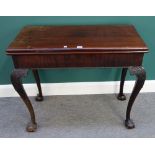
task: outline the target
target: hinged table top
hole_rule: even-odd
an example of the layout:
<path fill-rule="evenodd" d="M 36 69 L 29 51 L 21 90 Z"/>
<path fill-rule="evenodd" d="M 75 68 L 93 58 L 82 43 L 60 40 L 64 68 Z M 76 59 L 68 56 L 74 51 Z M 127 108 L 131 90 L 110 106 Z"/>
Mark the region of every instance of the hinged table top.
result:
<path fill-rule="evenodd" d="M 141 53 L 147 52 L 148 49 L 144 42 L 139 35 L 135 29 L 133 25 L 100 25 L 98 26 L 28 26 L 24 27 L 15 39 L 10 45 L 7 50 L 7 53 L 11 55 L 15 54 L 19 54 L 26 53 L 24 54 L 33 53 L 49 53 L 70 52 L 85 52 L 83 51 L 92 52 L 116 52 L 120 53 L 125 52 L 143 52 Z"/>

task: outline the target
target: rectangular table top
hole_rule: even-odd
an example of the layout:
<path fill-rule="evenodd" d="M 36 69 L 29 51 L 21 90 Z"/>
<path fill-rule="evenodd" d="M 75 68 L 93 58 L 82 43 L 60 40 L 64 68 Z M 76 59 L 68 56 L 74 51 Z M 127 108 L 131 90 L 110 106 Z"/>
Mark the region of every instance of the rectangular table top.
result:
<path fill-rule="evenodd" d="M 115 52 L 119 53 L 128 52 L 133 52 L 137 53 L 138 52 L 145 53 L 148 49 L 144 42 L 135 29 L 133 25 L 101 25 L 95 26 L 90 26 L 28 26 L 24 27 L 15 39 L 10 45 L 7 50 L 7 53 L 11 55 L 16 54 L 24 54 L 22 53 L 28 54 L 39 53 L 46 54 L 44 53 L 76 52 L 85 52 L 83 51 L 92 52 L 108 52 L 106 53 Z"/>

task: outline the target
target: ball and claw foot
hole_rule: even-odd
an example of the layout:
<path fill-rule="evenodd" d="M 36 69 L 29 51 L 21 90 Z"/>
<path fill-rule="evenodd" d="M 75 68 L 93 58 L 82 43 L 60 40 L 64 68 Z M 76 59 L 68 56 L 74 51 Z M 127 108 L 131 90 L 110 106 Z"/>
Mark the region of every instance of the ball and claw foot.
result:
<path fill-rule="evenodd" d="M 122 101 L 126 100 L 126 96 L 123 94 L 118 94 L 117 99 L 121 101 Z"/>
<path fill-rule="evenodd" d="M 27 129 L 26 127 L 27 132 L 35 132 L 37 129 L 37 124 L 35 122 L 35 124 L 31 122 L 29 124 L 28 122 Z"/>
<path fill-rule="evenodd" d="M 37 101 L 44 101 L 42 100 L 44 99 L 42 95 L 41 97 L 38 93 L 35 99 Z"/>
<path fill-rule="evenodd" d="M 125 120 L 125 126 L 127 129 L 131 129 L 135 128 L 135 124 L 134 124 L 133 120 L 129 119 L 130 120 Z"/>

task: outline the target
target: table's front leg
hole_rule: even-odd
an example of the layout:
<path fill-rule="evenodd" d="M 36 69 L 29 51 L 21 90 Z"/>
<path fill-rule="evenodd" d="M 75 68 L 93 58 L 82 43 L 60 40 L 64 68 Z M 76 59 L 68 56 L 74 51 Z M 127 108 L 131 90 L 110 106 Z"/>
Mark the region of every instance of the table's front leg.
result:
<path fill-rule="evenodd" d="M 22 78 L 26 76 L 28 72 L 28 70 L 26 69 L 16 69 L 12 72 L 11 76 L 11 80 L 12 84 L 13 85 L 15 89 L 23 100 L 27 107 L 29 111 L 31 117 L 31 121 L 27 126 L 27 128 L 26 128 L 28 132 L 33 132 L 37 129 L 37 125 L 35 119 L 35 114 L 31 103 L 23 87 L 22 82 Z"/>
<path fill-rule="evenodd" d="M 32 69 L 33 74 L 36 82 L 37 83 L 38 91 L 40 93 L 37 94 L 36 101 L 43 101 L 43 97 L 42 92 L 40 81 L 39 74 L 37 69 Z"/>
<path fill-rule="evenodd" d="M 139 66 L 137 67 L 129 67 L 129 71 L 131 75 L 135 75 L 137 79 L 135 83 L 135 86 L 134 87 L 128 103 L 126 114 L 125 126 L 129 129 L 131 129 L 135 127 L 134 123 L 130 118 L 130 113 L 134 102 L 136 98 L 144 84 L 146 77 L 146 73 L 143 67 Z"/>

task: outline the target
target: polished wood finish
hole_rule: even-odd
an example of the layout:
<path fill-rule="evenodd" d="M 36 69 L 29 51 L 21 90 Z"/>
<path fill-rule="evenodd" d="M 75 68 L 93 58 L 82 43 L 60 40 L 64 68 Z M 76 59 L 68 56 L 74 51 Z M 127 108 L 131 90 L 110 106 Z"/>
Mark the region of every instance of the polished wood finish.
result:
<path fill-rule="evenodd" d="M 135 29 L 132 25 L 104 25 L 100 26 L 28 26 L 23 29 L 16 38 L 7 49 L 7 54 L 13 56 L 15 68 L 41 68 L 74 67 L 119 67 L 128 66 L 131 64 L 134 66 L 142 65 L 143 55 L 148 49 L 144 42 L 139 36 Z M 82 48 L 77 48 L 77 46 L 82 46 Z M 64 48 L 65 45 L 68 48 Z"/>
<path fill-rule="evenodd" d="M 145 52 L 147 49 L 147 47 L 136 31 L 133 25 L 102 25 L 100 26 L 28 26 L 23 29 L 22 30 L 14 41 L 12 42 L 7 51 L 9 54 L 22 53 L 31 53 L 35 54 L 42 53 L 40 54 L 53 52 L 56 53 L 64 52 L 69 52 L 77 51 L 83 54 L 83 51 L 96 52 L 96 51 L 112 53 L 115 52 L 121 53 L 125 51 L 130 51 Z M 83 46 L 83 49 L 77 49 L 77 46 Z M 65 45 L 69 48 L 64 48 Z"/>
<path fill-rule="evenodd" d="M 91 53 L 86 54 L 82 53 L 84 54 L 75 54 L 77 55 L 71 54 L 60 54 L 54 55 L 56 54 L 52 54 L 40 55 L 42 54 L 36 55 L 12 55 L 15 68 L 53 68 L 80 67 L 127 67 L 131 65 L 132 63 L 132 66 L 138 66 L 142 65 L 143 55 L 142 53 L 132 54 L 133 53 L 127 54 L 123 54 L 125 53 L 119 54 L 98 54 L 94 53 L 90 54 Z"/>
<path fill-rule="evenodd" d="M 133 25 L 100 25 L 98 26 L 28 26 L 22 29 L 18 36 L 16 38 L 10 45 L 7 50 L 7 54 L 12 56 L 13 62 L 16 69 L 11 76 L 13 86 L 23 99 L 29 110 L 31 117 L 31 123 L 26 131 L 36 131 L 36 126 L 35 117 L 32 105 L 25 92 L 21 82 L 21 78 L 26 75 L 26 70 L 30 68 L 33 72 L 37 85 L 39 92 L 39 94 L 36 99 L 39 100 L 43 100 L 42 92 L 40 82 L 38 71 L 37 69 L 46 68 L 59 68 L 82 67 L 123 67 L 120 86 L 120 91 L 118 97 L 119 100 L 125 100 L 125 96 L 123 93 L 123 89 L 127 68 L 133 74 L 137 77 L 137 80 L 129 101 L 126 114 L 125 126 L 130 129 L 135 127 L 133 122 L 130 118 L 131 109 L 135 99 L 143 85 L 145 80 L 145 72 L 142 66 L 141 68 L 144 54 L 148 51 L 148 49 L 144 42 L 136 31 Z"/>
<path fill-rule="evenodd" d="M 130 117 L 131 109 L 135 100 L 137 96 L 144 84 L 146 77 L 146 73 L 143 67 L 139 66 L 135 66 L 137 67 L 129 67 L 129 71 L 131 75 L 135 75 L 137 79 L 135 83 L 135 86 L 134 87 L 128 103 L 126 114 L 125 126 L 130 129 L 134 128 L 135 126 L 134 122 L 130 119 Z"/>
<path fill-rule="evenodd" d="M 18 93 L 24 102 L 27 107 L 30 114 L 31 120 L 30 124 L 29 122 L 27 127 L 28 128 L 26 128 L 28 132 L 34 132 L 37 128 L 37 124 L 35 119 L 35 115 L 31 102 L 28 97 L 23 87 L 22 82 L 22 78 L 26 76 L 28 72 L 28 70 L 27 69 L 23 70 L 25 69 L 16 69 L 12 72 L 11 76 L 11 80 L 12 84 L 13 85 L 15 89 Z"/>

